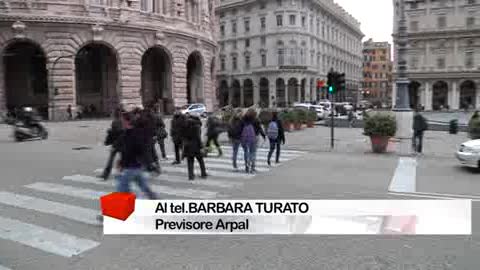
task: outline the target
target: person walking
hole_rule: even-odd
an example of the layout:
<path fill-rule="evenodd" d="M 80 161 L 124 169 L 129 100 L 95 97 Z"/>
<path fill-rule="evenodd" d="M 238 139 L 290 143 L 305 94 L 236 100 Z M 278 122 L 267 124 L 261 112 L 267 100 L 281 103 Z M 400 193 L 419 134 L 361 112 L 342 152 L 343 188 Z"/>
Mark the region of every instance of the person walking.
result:
<path fill-rule="evenodd" d="M 111 124 L 110 128 L 107 132 L 107 136 L 104 143 L 107 146 L 111 146 L 110 151 L 109 157 L 105 169 L 104 167 L 103 173 L 98 177 L 106 181 L 109 177 L 112 170 L 115 157 L 119 151 L 117 142 L 121 135 L 123 131 L 121 119 L 121 115 L 122 111 L 118 108 L 114 113 L 114 118 Z"/>
<path fill-rule="evenodd" d="M 182 131 L 185 123 L 185 119 L 186 119 L 184 115 L 177 111 L 175 113 L 171 122 L 170 135 L 172 139 L 174 146 L 175 155 L 175 159 L 172 164 L 172 165 L 176 165 L 181 163 L 182 158 L 180 153 L 182 149 Z"/>
<path fill-rule="evenodd" d="M 241 112 L 236 112 L 238 113 L 235 113 L 231 120 L 227 134 L 232 144 L 233 151 L 232 154 L 232 161 L 234 170 L 236 171 L 238 170 L 237 163 L 237 157 L 239 148 L 241 144 L 242 122 L 241 116 Z"/>
<path fill-rule="evenodd" d="M 147 152 L 150 150 L 144 142 L 149 140 L 151 138 L 145 137 L 148 133 L 140 125 L 134 126 L 133 117 L 131 113 L 123 113 L 121 119 L 124 131 L 122 135 L 119 139 L 119 150 L 121 154 L 121 158 L 118 164 L 118 169 L 120 173 L 116 176 L 117 184 L 117 192 L 121 192 L 130 193 L 130 182 L 135 181 L 142 191 L 146 194 L 149 199 L 154 200 L 157 198 L 156 194 L 147 186 L 147 176 L 144 174 L 142 160 Z"/>
<path fill-rule="evenodd" d="M 160 113 L 158 106 L 154 106 L 154 117 L 156 129 L 156 141 L 159 145 L 161 153 L 163 160 L 167 160 L 167 157 L 165 147 L 165 140 L 168 136 L 168 134 L 166 130 L 166 126 Z"/>
<path fill-rule="evenodd" d="M 194 170 L 194 158 L 198 161 L 200 167 L 201 173 L 201 178 L 205 179 L 207 176 L 202 150 L 201 131 L 202 122 L 198 117 L 194 116 L 189 116 L 185 122 L 185 126 L 182 133 L 183 135 L 183 146 L 184 148 L 183 153 L 185 158 L 187 158 L 188 176 L 189 180 L 192 181 L 195 179 Z"/>
<path fill-rule="evenodd" d="M 285 144 L 285 134 L 282 122 L 281 121 L 278 117 L 278 113 L 277 112 L 273 112 L 272 114 L 272 118 L 269 124 L 267 131 L 267 135 L 269 139 L 270 147 L 270 149 L 268 153 L 267 162 L 268 165 L 271 166 L 271 161 L 270 161 L 274 151 L 275 151 L 276 148 L 276 158 L 275 160 L 277 164 L 281 161 L 279 160 L 280 156 L 281 144 Z"/>
<path fill-rule="evenodd" d="M 414 116 L 413 123 L 413 132 L 414 130 L 413 139 L 413 145 L 414 151 L 418 153 L 422 153 L 423 147 L 423 138 L 424 132 L 428 129 L 428 125 L 426 119 L 420 114 L 418 109 L 417 109 Z"/>
<path fill-rule="evenodd" d="M 266 136 L 257 118 L 256 110 L 252 109 L 249 109 L 243 119 L 242 122 L 241 145 L 244 152 L 245 168 L 246 173 L 252 173 L 252 174 L 256 172 L 255 168 L 256 154 L 258 140 L 257 136 L 261 135 L 265 141 Z"/>
<path fill-rule="evenodd" d="M 141 143 L 145 143 L 145 151 L 143 159 L 144 164 L 148 172 L 153 172 L 157 174 L 161 174 L 159 161 L 157 153 L 156 154 L 155 144 L 156 126 L 154 117 L 152 111 L 151 107 L 150 107 L 141 111 L 136 122 L 135 121 L 135 126 L 142 130 L 144 133 L 143 139 L 145 140 Z"/>
<path fill-rule="evenodd" d="M 207 120 L 207 140 L 206 145 L 207 149 L 210 149 L 211 143 L 212 141 L 216 147 L 218 151 L 218 155 L 219 157 L 223 155 L 223 154 L 222 150 L 218 141 L 218 138 L 222 131 L 222 128 L 219 122 L 216 117 L 212 116 L 210 116 Z"/>

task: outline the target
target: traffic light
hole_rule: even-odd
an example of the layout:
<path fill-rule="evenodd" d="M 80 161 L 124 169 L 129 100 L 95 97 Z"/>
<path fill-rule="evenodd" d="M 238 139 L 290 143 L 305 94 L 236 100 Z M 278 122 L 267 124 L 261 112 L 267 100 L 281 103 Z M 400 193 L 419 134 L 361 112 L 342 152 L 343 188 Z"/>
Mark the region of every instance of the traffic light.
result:
<path fill-rule="evenodd" d="M 345 88 L 345 73 L 340 73 L 342 74 L 337 74 L 336 83 L 336 89 L 338 89 L 338 91 L 343 91 L 347 90 Z"/>
<path fill-rule="evenodd" d="M 327 76 L 327 81 L 328 91 L 329 93 L 333 93 L 335 91 L 335 87 L 336 75 L 337 73 L 332 70 L 332 71 L 329 72 Z"/>

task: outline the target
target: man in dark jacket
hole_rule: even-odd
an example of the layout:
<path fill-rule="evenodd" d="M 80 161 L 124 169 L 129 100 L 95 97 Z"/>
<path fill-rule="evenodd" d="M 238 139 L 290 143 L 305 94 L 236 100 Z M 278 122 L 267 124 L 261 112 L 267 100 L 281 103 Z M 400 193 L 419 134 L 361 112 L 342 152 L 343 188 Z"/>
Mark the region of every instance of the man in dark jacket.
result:
<path fill-rule="evenodd" d="M 122 123 L 124 131 L 120 138 L 119 149 L 121 153 L 121 159 L 119 163 L 119 168 L 120 174 L 116 177 L 118 182 L 117 192 L 130 192 L 130 181 L 135 180 L 142 191 L 152 200 L 156 199 L 156 196 L 148 186 L 146 177 L 143 171 L 143 159 L 146 151 L 149 151 L 148 146 L 143 142 L 146 140 L 145 135 L 148 134 L 143 128 L 133 125 L 133 116 L 127 112 L 122 115 Z"/>
<path fill-rule="evenodd" d="M 239 148 L 241 144 L 242 122 L 241 116 L 241 112 L 237 112 L 232 118 L 229 127 L 228 132 L 228 136 L 232 144 L 233 151 L 232 155 L 232 159 L 233 165 L 234 170 L 238 170 L 237 163 L 237 157 Z"/>
<path fill-rule="evenodd" d="M 418 109 L 417 109 L 414 116 L 413 123 L 413 132 L 414 130 L 413 139 L 413 147 L 416 152 L 421 153 L 422 153 L 423 143 L 423 138 L 424 132 L 428 129 L 428 125 L 426 119 L 419 113 Z"/>
<path fill-rule="evenodd" d="M 216 117 L 212 116 L 210 116 L 207 121 L 207 137 L 206 148 L 210 148 L 211 143 L 213 142 L 216 147 L 218 151 L 218 156 L 222 156 L 223 155 L 222 150 L 218 141 L 218 138 L 222 131 L 222 128 L 219 122 Z"/>
<path fill-rule="evenodd" d="M 181 154 L 180 152 L 182 148 L 182 132 L 185 122 L 185 116 L 179 112 L 176 112 L 173 117 L 172 121 L 171 122 L 170 135 L 174 144 L 175 154 L 175 160 L 172 164 L 172 165 L 176 165 L 181 163 L 182 157 L 181 159 Z"/>
<path fill-rule="evenodd" d="M 158 107 L 159 106 L 155 106 L 153 111 L 154 121 L 155 119 L 156 133 L 156 140 L 159 145 L 162 156 L 162 157 L 165 161 L 167 158 L 165 147 L 165 140 L 168 136 L 168 134 L 166 130 L 166 126 L 163 120 Z"/>
<path fill-rule="evenodd" d="M 111 124 L 111 128 L 108 130 L 107 135 L 105 142 L 105 145 L 111 145 L 110 153 L 108 159 L 107 164 L 103 172 L 99 177 L 105 181 L 109 178 L 113 165 L 115 157 L 119 151 L 117 148 L 117 141 L 121 135 L 123 130 L 122 126 L 121 117 L 121 110 L 117 109 L 114 113 L 114 118 Z"/>
<path fill-rule="evenodd" d="M 278 116 L 277 112 L 273 112 L 272 115 L 272 119 L 269 125 L 267 132 L 267 134 L 269 138 L 270 146 L 270 150 L 269 150 L 267 162 L 270 167 L 271 163 L 270 160 L 272 155 L 276 147 L 276 161 L 277 165 L 280 161 L 279 161 L 281 144 L 285 144 L 285 134 L 282 122 L 281 121 L 278 117 Z"/>
<path fill-rule="evenodd" d="M 207 175 L 203 155 L 202 150 L 201 131 L 202 121 L 197 117 L 193 116 L 189 116 L 185 123 L 183 134 L 183 148 L 184 146 L 183 155 L 187 158 L 188 174 L 189 180 L 193 181 L 195 177 L 194 174 L 194 159 L 198 159 L 197 160 L 200 166 L 201 172 L 201 177 L 206 179 Z"/>
<path fill-rule="evenodd" d="M 135 126 L 141 129 L 144 133 L 144 139 L 143 143 L 145 144 L 146 149 L 145 154 L 143 159 L 145 166 L 149 172 L 154 172 L 160 175 L 160 166 L 158 156 L 156 152 L 155 145 L 156 126 L 155 119 L 152 112 L 151 107 L 142 111 L 141 112 L 139 117 L 135 123 Z"/>

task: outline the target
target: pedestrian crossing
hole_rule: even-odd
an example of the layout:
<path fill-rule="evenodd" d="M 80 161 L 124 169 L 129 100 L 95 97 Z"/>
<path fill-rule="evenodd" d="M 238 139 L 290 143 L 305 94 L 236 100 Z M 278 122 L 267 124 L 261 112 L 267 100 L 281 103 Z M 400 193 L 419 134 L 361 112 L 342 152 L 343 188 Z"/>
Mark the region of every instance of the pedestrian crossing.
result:
<path fill-rule="evenodd" d="M 81 174 L 66 175 L 57 179 L 37 179 L 32 183 L 19 187 L 14 190 L 0 190 L 0 210 L 5 209 L 10 210 L 0 212 L 0 245 L 12 243 L 62 257 L 69 258 L 91 251 L 100 245 L 102 240 L 101 225 L 98 219 L 100 212 L 98 201 L 100 197 L 114 191 L 116 182 L 112 178 L 102 182 L 97 176 L 102 172 L 104 168 L 92 169 L 92 171 Z M 258 177 L 282 166 L 290 161 L 307 154 L 301 151 L 282 150 L 281 163 L 268 166 L 266 162 L 269 149 L 261 148 L 257 149 L 256 174 L 248 174 L 244 173 L 243 149 L 239 149 L 237 162 L 239 170 L 233 170 L 232 163 L 232 147 L 222 146 L 223 156 L 217 156 L 213 153 L 205 159 L 208 176 L 207 180 L 198 178 L 194 181 L 188 181 L 186 162 L 172 166 L 173 156 L 169 156 L 169 160 L 161 162 L 162 175 L 151 176 L 149 186 L 162 199 L 197 199 L 201 200 L 228 199 L 233 191 L 241 189 L 244 185 Z M 67 224 L 77 224 L 85 229 L 81 233 L 69 231 L 69 228 L 54 226 L 60 220 Z M 32 213 L 36 213 L 48 217 L 47 221 L 37 221 L 36 217 L 28 219 L 22 218 Z M 145 198 L 143 194 L 136 185 L 132 183 L 131 187 L 140 199 Z M 0 270 L 11 270 L 16 268 L 3 262 Z M 198 162 L 194 162 L 196 175 L 200 174 Z"/>

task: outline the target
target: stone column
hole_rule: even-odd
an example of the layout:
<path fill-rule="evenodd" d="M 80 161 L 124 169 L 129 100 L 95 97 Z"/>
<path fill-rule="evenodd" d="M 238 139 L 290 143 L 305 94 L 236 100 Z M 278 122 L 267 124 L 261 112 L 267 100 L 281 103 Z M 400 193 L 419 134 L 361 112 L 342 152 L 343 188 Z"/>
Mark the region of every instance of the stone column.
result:
<path fill-rule="evenodd" d="M 259 103 L 260 99 L 260 82 L 258 78 L 257 80 L 253 80 L 253 104 L 256 105 Z"/>
<path fill-rule="evenodd" d="M 457 95 L 458 97 L 457 91 L 458 91 L 457 87 L 457 83 L 456 81 L 452 81 L 451 84 L 451 90 L 448 91 L 448 104 L 451 110 L 458 110 L 459 108 L 459 103 L 457 100 Z"/>
<path fill-rule="evenodd" d="M 0 112 L 6 112 L 7 107 L 5 106 L 7 105 L 6 102 L 7 102 L 6 97 L 6 88 L 4 74 L 5 71 L 4 68 L 3 58 L 5 57 L 0 57 Z"/>
<path fill-rule="evenodd" d="M 243 82 L 239 80 L 240 84 L 240 107 L 244 107 L 244 86 Z"/>
<path fill-rule="evenodd" d="M 288 80 L 284 80 L 285 84 L 285 89 L 284 87 L 285 91 L 284 90 L 285 97 L 285 106 L 288 107 L 289 102 L 288 87 Z"/>
<path fill-rule="evenodd" d="M 425 92 L 426 98 L 425 109 L 427 111 L 431 111 L 432 109 L 432 94 L 431 83 L 428 81 L 426 81 L 425 84 Z"/>
<path fill-rule="evenodd" d="M 422 106 L 426 106 L 427 94 L 427 92 L 425 86 L 423 86 L 419 88 L 420 103 Z"/>
<path fill-rule="evenodd" d="M 59 51 L 55 51 L 51 51 L 47 52 L 48 70 L 48 82 L 49 90 L 48 94 L 49 104 L 49 119 L 54 120 L 66 120 L 67 118 L 66 108 L 70 105 L 72 106 L 72 113 L 75 115 L 77 109 L 76 107 L 77 103 L 76 99 L 75 78 L 74 69 L 75 71 L 74 61 L 73 57 L 58 58 L 66 54 Z M 55 87 L 58 91 L 58 95 L 54 96 Z M 56 63 L 54 68 L 53 66 L 54 60 Z"/>
<path fill-rule="evenodd" d="M 475 104 L 476 109 L 480 109 L 480 80 L 478 80 L 475 82 L 476 88 L 476 106 Z M 0 82 L 1 84 L 1 80 Z"/>
<path fill-rule="evenodd" d="M 396 83 L 393 83 L 392 88 L 392 107 L 394 108 L 396 105 L 397 90 L 397 86 Z"/>
<path fill-rule="evenodd" d="M 276 108 L 278 105 L 276 94 L 276 83 L 275 78 L 269 78 L 269 108 Z"/>

